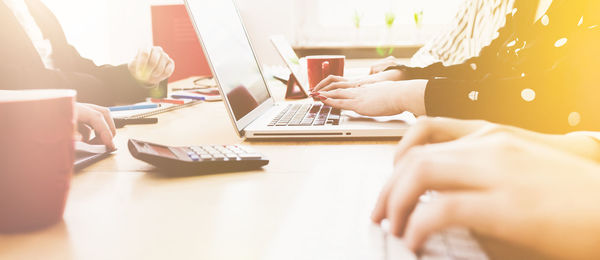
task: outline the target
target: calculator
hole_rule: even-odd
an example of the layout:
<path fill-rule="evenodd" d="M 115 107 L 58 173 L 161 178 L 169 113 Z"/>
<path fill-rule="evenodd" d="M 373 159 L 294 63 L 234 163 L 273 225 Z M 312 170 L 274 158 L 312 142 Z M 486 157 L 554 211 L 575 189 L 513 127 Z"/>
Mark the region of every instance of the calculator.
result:
<path fill-rule="evenodd" d="M 252 149 L 245 146 L 237 145 L 208 145 L 177 147 L 167 146 L 131 139 L 128 141 L 128 147 L 131 154 L 135 158 L 153 165 L 160 169 L 169 171 L 169 173 L 174 175 L 195 173 L 204 174 L 239 171 L 258 169 L 268 164 L 269 160 Z"/>

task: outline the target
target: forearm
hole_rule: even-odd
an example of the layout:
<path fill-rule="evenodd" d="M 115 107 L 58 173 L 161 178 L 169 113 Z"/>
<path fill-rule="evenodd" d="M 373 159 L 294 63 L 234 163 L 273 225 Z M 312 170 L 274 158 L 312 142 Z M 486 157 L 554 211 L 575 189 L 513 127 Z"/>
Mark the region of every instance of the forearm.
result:
<path fill-rule="evenodd" d="M 405 76 L 403 72 L 399 70 L 389 70 L 370 75 L 366 77 L 362 77 L 358 79 L 357 80 L 359 86 L 381 82 L 388 81 L 396 81 L 405 80 Z"/>
<path fill-rule="evenodd" d="M 395 95 L 397 100 L 395 103 L 398 107 L 395 109 L 398 111 L 408 111 L 412 113 L 416 116 L 421 116 L 426 114 L 425 102 L 424 98 L 426 89 L 428 82 L 427 80 L 412 80 L 410 81 L 398 82 L 399 86 L 398 87 L 399 89 L 398 94 Z"/>

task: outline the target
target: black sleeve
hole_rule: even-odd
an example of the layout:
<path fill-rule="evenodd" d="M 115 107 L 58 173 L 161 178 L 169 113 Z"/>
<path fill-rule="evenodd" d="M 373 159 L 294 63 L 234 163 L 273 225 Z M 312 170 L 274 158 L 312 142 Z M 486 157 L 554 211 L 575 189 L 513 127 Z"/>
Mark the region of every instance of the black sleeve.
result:
<path fill-rule="evenodd" d="M 594 116 L 600 109 L 600 102 L 596 102 L 589 94 L 587 98 L 581 93 L 587 93 L 596 87 L 592 86 L 573 88 L 569 82 L 554 82 L 540 78 L 516 78 L 512 79 L 498 79 L 479 81 L 442 79 L 430 80 L 426 88 L 425 97 L 426 112 L 428 116 L 443 117 L 450 117 L 462 119 L 482 119 L 501 124 L 506 124 L 541 132 L 561 134 L 576 131 L 600 129 L 600 121 Z M 581 92 L 585 88 L 588 92 Z"/>
<path fill-rule="evenodd" d="M 10 85 L 3 88 L 21 89 L 26 88 L 66 88 L 78 90 L 78 101 L 107 105 L 137 102 L 153 94 L 158 96 L 166 94 L 166 81 L 161 83 L 161 88 L 149 89 L 136 81 L 130 73 L 125 65 L 117 66 L 97 66 L 90 60 L 82 57 L 76 49 L 68 43 L 64 32 L 56 16 L 39 0 L 27 1 L 30 10 L 45 37 L 50 40 L 53 48 L 52 60 L 57 70 L 49 70 L 34 64 L 16 63 L 12 64 L 8 62 L 0 66 L 1 72 L 5 82 L 10 82 Z M 35 55 L 24 49 L 14 50 L 21 53 L 23 60 L 29 55 Z"/>
<path fill-rule="evenodd" d="M 69 45 L 67 53 L 63 53 L 64 57 L 68 57 L 68 60 L 64 61 L 62 67 L 69 71 L 89 75 L 94 78 L 99 82 L 100 86 L 95 86 L 100 88 L 106 93 L 101 96 L 106 96 L 108 99 L 101 98 L 100 100 L 93 96 L 89 97 L 87 93 L 89 87 L 83 86 L 75 86 L 79 93 L 79 100 L 85 102 L 100 103 L 129 103 L 142 101 L 147 97 L 164 97 L 167 93 L 167 80 L 161 82 L 157 88 L 149 88 L 136 80 L 129 71 L 126 64 L 118 66 L 105 65 L 101 66 L 96 66 L 92 60 L 81 57 L 74 47 Z"/>
<path fill-rule="evenodd" d="M 5 84 L 1 89 L 39 89 L 43 88 L 48 89 L 73 89 L 77 91 L 77 98 L 79 102 L 92 103 L 107 106 L 123 103 L 129 103 L 143 101 L 145 97 L 152 96 L 161 96 L 166 94 L 166 81 L 160 83 L 160 87 L 153 89 L 144 88 L 134 80 L 132 80 L 126 67 L 122 66 L 98 67 L 88 73 L 53 70 L 42 68 L 22 66 L 0 65 L 0 73 Z"/>

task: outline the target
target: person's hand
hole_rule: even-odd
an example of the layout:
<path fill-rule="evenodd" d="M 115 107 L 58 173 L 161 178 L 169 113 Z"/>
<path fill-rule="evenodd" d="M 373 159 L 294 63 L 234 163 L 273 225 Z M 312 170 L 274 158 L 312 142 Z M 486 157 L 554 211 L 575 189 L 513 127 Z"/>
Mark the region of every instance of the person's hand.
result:
<path fill-rule="evenodd" d="M 416 146 L 421 146 L 434 143 L 448 142 L 463 138 L 478 138 L 499 133 L 505 133 L 531 141 L 551 146 L 558 149 L 594 160 L 600 159 L 600 144 L 595 140 L 587 136 L 575 135 L 557 135 L 543 134 L 522 129 L 515 127 L 495 124 L 479 120 L 462 120 L 446 118 L 440 118 L 420 117 L 415 124 L 406 133 L 398 146 L 394 161 L 394 163 L 398 163 L 407 152 L 412 148 Z"/>
<path fill-rule="evenodd" d="M 150 86 L 155 86 L 172 75 L 175 69 L 174 61 L 165 53 L 161 47 L 152 47 L 152 48 L 140 50 L 137 55 L 128 65 L 129 71 L 134 78 L 143 84 Z"/>
<path fill-rule="evenodd" d="M 386 116 L 399 114 L 405 111 L 409 111 L 421 116 L 425 113 L 424 94 L 427 81 L 417 80 L 415 81 L 391 82 L 383 82 L 370 85 L 366 85 L 358 88 L 344 89 L 338 89 L 326 92 L 319 92 L 315 94 L 324 104 L 341 109 L 354 111 L 360 114 L 368 116 Z"/>
<path fill-rule="evenodd" d="M 376 74 L 384 71 L 388 68 L 392 66 L 396 66 L 400 63 L 398 59 L 393 56 L 390 56 L 386 58 L 378 61 L 374 64 L 372 65 L 370 70 L 370 74 Z"/>
<path fill-rule="evenodd" d="M 313 93 L 318 92 L 327 91 L 331 91 L 336 89 L 355 88 L 372 84 L 380 82 L 389 81 L 396 81 L 402 79 L 402 72 L 398 70 L 391 70 L 376 74 L 355 78 L 349 78 L 332 75 L 328 76 L 317 85 L 312 91 Z"/>
<path fill-rule="evenodd" d="M 78 135 L 77 140 L 90 143 L 100 143 L 105 145 L 108 150 L 114 150 L 115 146 L 113 142 L 113 139 L 116 134 L 116 127 L 108 109 L 106 108 L 90 104 L 77 103 L 76 108 L 77 120 L 79 124 Z M 90 140 L 92 130 L 95 134 L 95 139 Z"/>
<path fill-rule="evenodd" d="M 503 134 L 498 134 L 484 138 L 464 139 L 454 142 L 431 145 L 412 149 L 395 168 L 395 172 L 402 172 L 402 177 L 387 184 L 392 188 L 382 191 L 372 216 L 373 220 L 378 223 L 385 219 L 389 220 L 391 234 L 404 237 L 408 247 L 417 253 L 429 235 L 451 227 L 459 226 L 469 228 L 478 234 L 503 240 L 513 244 L 533 249 L 549 256 L 570 259 L 600 259 L 600 253 L 600 206 L 597 202 L 600 192 L 600 167 L 593 162 L 535 143 L 528 142 Z M 437 191 L 431 200 L 419 204 L 420 196 L 430 190 Z"/>

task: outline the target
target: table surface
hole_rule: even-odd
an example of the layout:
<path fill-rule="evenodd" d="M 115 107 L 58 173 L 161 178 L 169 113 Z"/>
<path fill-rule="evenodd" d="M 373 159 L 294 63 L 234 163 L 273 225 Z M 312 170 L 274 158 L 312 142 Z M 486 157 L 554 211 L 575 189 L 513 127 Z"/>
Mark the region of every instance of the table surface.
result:
<path fill-rule="evenodd" d="M 15 235 L 0 235 L 0 259 L 267 259 L 310 259 L 312 254 L 317 259 L 376 259 L 383 256 L 384 238 L 380 230 L 369 221 L 369 215 L 381 186 L 392 169 L 391 161 L 397 140 L 345 141 L 306 141 L 248 142 L 237 136 L 222 102 L 207 102 L 191 107 L 160 115 L 158 125 L 129 126 L 119 130 L 115 141 L 119 150 L 112 156 L 89 167 L 73 176 L 67 208 L 62 222 L 49 228 L 31 233 Z M 270 159 L 270 164 L 260 170 L 225 174 L 175 178 L 158 171 L 151 166 L 132 157 L 125 146 L 129 138 L 171 145 L 228 144 L 241 144 L 250 146 Z M 286 87 L 275 82 L 270 82 L 271 88 L 277 99 L 281 99 Z M 171 84 L 176 87 L 192 86 L 191 79 Z"/>
<path fill-rule="evenodd" d="M 342 259 L 386 259 L 389 253 L 385 249 L 387 244 L 397 241 L 387 236 L 368 219 L 380 189 L 392 170 L 392 159 L 397 140 L 248 142 L 238 137 L 221 102 L 207 102 L 192 107 L 161 115 L 157 125 L 131 126 L 119 130 L 115 140 L 119 149 L 114 155 L 74 175 L 63 221 L 49 228 L 31 233 L 14 235 L 0 235 L 0 259 Z M 129 137 L 168 145 L 231 144 L 249 145 L 270 159 L 270 164 L 260 170 L 226 174 L 185 177 L 169 177 L 146 163 L 134 159 L 125 147 Z M 285 90 L 282 84 L 272 83 L 271 88 L 280 100 Z M 191 86 L 191 79 L 172 84 L 178 87 Z M 365 63 L 357 62 L 354 67 Z"/>

